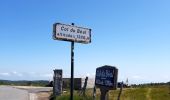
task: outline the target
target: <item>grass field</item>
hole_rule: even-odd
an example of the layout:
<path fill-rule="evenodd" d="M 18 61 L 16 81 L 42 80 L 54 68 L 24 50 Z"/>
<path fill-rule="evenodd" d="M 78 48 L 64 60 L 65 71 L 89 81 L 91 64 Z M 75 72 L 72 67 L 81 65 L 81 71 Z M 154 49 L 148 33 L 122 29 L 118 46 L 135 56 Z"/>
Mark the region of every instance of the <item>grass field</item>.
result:
<path fill-rule="evenodd" d="M 163 86 L 151 87 L 152 86 L 148 87 L 134 88 L 129 88 L 123 89 L 120 100 L 170 100 L 170 90 L 168 86 Z M 75 90 L 75 93 L 74 100 L 93 100 L 92 93 L 92 89 L 88 89 L 86 92 L 87 96 L 86 97 L 78 96 L 78 94 Z M 109 92 L 109 100 L 117 100 L 118 92 L 119 94 L 119 89 L 117 90 L 113 90 Z M 55 100 L 69 100 L 69 93 L 66 93 L 61 96 L 56 98 L 58 99 Z M 97 91 L 96 100 L 100 100 L 100 92 L 98 88 Z"/>

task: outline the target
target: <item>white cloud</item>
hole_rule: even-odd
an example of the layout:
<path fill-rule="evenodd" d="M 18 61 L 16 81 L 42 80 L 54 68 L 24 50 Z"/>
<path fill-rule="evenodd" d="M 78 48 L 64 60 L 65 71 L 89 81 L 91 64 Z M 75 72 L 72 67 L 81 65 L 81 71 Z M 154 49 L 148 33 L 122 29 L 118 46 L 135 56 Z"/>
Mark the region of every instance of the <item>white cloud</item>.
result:
<path fill-rule="evenodd" d="M 11 72 L 14 74 L 17 74 L 17 72 L 15 71 Z"/>
<path fill-rule="evenodd" d="M 12 71 L 10 72 L 0 72 L 0 79 L 5 79 L 9 80 L 7 79 L 18 80 L 40 80 L 53 79 L 53 73 L 48 73 L 50 72 L 45 73 L 33 72 L 22 72 Z"/>
<path fill-rule="evenodd" d="M 88 73 L 85 75 L 88 77 L 91 75 Z"/>
<path fill-rule="evenodd" d="M 63 74 L 64 79 L 65 78 L 69 78 L 70 76 L 70 74 Z"/>
<path fill-rule="evenodd" d="M 5 73 L 0 73 L 0 76 L 10 76 L 10 73 L 9 73 L 3 72 Z"/>
<path fill-rule="evenodd" d="M 11 72 L 13 75 L 20 76 L 20 77 L 24 75 L 23 74 L 15 71 Z"/>
<path fill-rule="evenodd" d="M 51 78 L 53 77 L 53 74 L 51 73 L 48 73 L 46 74 L 39 75 L 42 77 Z"/>
<path fill-rule="evenodd" d="M 134 79 L 141 79 L 142 77 L 138 75 L 135 75 L 130 78 Z"/>
<path fill-rule="evenodd" d="M 95 78 L 95 73 L 85 73 L 87 74 L 82 74 L 78 75 L 80 74 L 76 75 L 76 77 L 86 78 L 84 77 Z"/>

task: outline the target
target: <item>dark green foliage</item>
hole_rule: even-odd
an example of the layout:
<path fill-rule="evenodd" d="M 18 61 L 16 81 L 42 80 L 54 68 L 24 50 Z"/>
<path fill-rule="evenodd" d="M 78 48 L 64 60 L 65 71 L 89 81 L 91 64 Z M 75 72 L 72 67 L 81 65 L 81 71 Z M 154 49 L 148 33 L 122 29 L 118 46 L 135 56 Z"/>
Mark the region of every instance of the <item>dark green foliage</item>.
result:
<path fill-rule="evenodd" d="M 149 83 L 141 84 L 135 85 L 137 84 L 133 84 L 130 86 L 134 88 L 141 87 L 153 87 L 162 86 L 166 86 L 170 84 L 170 82 L 166 82 L 168 83 Z"/>
<path fill-rule="evenodd" d="M 14 81 L 4 80 L 0 80 L 0 85 L 9 85 L 22 86 L 45 86 L 50 83 L 47 81 L 42 80 L 34 81 L 24 81 L 26 80 L 18 81 Z"/>

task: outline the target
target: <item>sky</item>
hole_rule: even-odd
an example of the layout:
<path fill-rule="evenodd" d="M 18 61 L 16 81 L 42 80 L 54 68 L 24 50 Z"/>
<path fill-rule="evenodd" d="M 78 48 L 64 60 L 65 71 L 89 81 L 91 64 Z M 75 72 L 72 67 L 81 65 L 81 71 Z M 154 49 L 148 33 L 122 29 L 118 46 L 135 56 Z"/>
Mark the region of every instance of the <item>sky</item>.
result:
<path fill-rule="evenodd" d="M 83 77 L 88 76 L 94 79 L 96 68 L 105 65 L 115 66 L 119 69 L 118 81 L 126 81 L 127 77 L 130 83 L 166 82 L 170 81 L 170 38 L 170 0 L 1 0 L 0 3 L 0 79 L 11 80 L 39 80 L 43 79 L 48 80 L 52 79 L 54 69 L 63 69 L 63 77 L 70 77 L 70 68 L 71 64 L 70 60 L 71 52 L 71 43 L 69 42 L 54 40 L 52 38 L 53 24 L 58 22 L 66 24 L 74 23 L 77 26 L 86 27 L 92 29 L 92 42 L 88 44 L 75 43 L 75 48 L 74 52 L 75 57 L 75 61 L 74 73 L 75 77 Z"/>

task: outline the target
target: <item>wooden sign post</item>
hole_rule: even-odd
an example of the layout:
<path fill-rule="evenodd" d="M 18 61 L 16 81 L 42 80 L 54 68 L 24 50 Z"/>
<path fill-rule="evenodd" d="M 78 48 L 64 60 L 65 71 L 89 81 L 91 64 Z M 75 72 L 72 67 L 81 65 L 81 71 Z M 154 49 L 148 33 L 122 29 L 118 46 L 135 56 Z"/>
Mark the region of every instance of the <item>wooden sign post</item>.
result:
<path fill-rule="evenodd" d="M 109 90 L 115 90 L 117 89 L 117 85 L 118 69 L 116 67 L 112 66 L 105 65 L 105 66 L 100 67 L 96 69 L 96 73 L 95 82 L 96 87 L 99 87 L 100 89 L 101 94 L 100 99 L 101 100 L 107 100 L 109 96 L 106 96 L 109 94 L 107 94 Z"/>
<path fill-rule="evenodd" d="M 87 78 L 86 76 L 83 88 L 81 90 L 79 95 L 81 96 L 82 94 L 85 98 L 86 94 L 86 89 L 88 80 L 88 76 Z"/>

